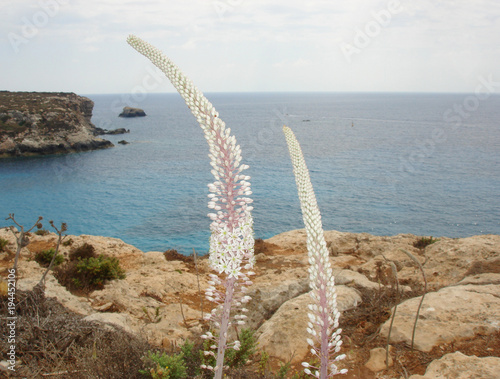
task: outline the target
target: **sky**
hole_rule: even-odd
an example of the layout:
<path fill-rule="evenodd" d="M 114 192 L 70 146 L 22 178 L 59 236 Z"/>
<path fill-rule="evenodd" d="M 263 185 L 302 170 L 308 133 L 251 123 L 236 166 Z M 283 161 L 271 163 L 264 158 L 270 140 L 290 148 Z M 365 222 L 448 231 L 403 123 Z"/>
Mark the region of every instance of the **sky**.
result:
<path fill-rule="evenodd" d="M 500 2 L 496 0 L 306 0 L 143 0 L 0 0 L 0 89 L 14 91 L 61 91 L 85 94 L 147 92 L 174 92 L 173 86 L 155 71 L 149 61 L 126 43 L 127 35 L 133 34 L 157 46 L 183 70 L 203 92 L 317 91 L 340 92 L 447 92 L 473 93 L 482 79 L 500 83 Z M 495 85 L 495 92 L 500 91 L 500 85 Z"/>

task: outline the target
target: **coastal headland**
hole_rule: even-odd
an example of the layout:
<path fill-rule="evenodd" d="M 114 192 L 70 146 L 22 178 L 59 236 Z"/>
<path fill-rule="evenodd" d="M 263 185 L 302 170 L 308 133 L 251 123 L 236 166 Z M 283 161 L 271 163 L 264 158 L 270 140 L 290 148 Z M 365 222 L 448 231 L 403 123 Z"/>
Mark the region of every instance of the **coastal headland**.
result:
<path fill-rule="evenodd" d="M 96 137 L 96 127 L 91 123 L 92 112 L 94 104 L 92 100 L 72 93 L 52 92 L 18 92 L 0 91 L 0 158 L 71 153 L 113 147 L 112 142 Z"/>

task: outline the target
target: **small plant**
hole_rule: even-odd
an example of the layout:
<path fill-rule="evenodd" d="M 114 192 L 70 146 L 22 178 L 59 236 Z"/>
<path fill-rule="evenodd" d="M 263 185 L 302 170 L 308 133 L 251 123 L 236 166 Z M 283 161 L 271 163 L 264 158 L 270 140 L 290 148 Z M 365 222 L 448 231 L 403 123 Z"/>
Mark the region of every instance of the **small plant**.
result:
<path fill-rule="evenodd" d="M 197 377 L 201 372 L 200 366 L 201 360 L 200 351 L 202 344 L 196 345 L 190 341 L 186 340 L 180 349 L 186 366 L 187 373 L 189 378 Z"/>
<path fill-rule="evenodd" d="M 261 355 L 258 364 L 259 369 L 258 370 L 261 375 L 265 375 L 267 371 L 267 367 L 269 362 L 269 354 L 265 351 L 261 351 Z"/>
<path fill-rule="evenodd" d="M 71 260 L 84 259 L 96 256 L 94 247 L 88 243 L 84 243 L 84 244 L 72 250 L 69 255 L 69 259 Z"/>
<path fill-rule="evenodd" d="M 62 223 L 60 227 L 61 228 L 57 228 L 52 220 L 48 221 L 52 227 L 56 230 L 58 237 L 56 246 L 46 270 L 42 276 L 38 285 L 42 290 L 44 289 L 46 276 L 51 269 L 64 261 L 64 258 L 58 254 L 60 245 L 62 241 L 65 236 L 63 238 L 63 234 L 67 229 L 67 223 Z"/>
<path fill-rule="evenodd" d="M 438 241 L 438 239 L 434 239 L 431 235 L 430 237 L 422 237 L 416 240 L 413 244 L 414 247 L 420 249 L 424 249 L 428 246 Z"/>
<path fill-rule="evenodd" d="M 5 249 L 9 242 L 8 241 L 8 240 L 1 238 L 0 239 L 0 252 L 6 251 L 5 250 Z"/>
<path fill-rule="evenodd" d="M 421 297 L 417 310 L 413 329 L 412 336 L 411 349 L 413 350 L 414 346 L 414 342 L 417 324 L 419 318 L 420 310 L 422 306 L 425 296 L 427 292 L 427 281 L 426 277 L 425 272 L 422 265 L 419 261 L 414 255 L 407 251 L 403 249 L 399 249 L 408 256 L 419 268 L 422 274 L 424 282 L 424 292 Z"/>
<path fill-rule="evenodd" d="M 34 258 L 36 262 L 40 264 L 43 267 L 47 267 L 49 266 L 52 259 L 56 253 L 55 249 L 51 248 L 51 249 L 42 250 L 42 251 L 36 253 Z M 61 255 L 57 255 L 54 261 L 53 266 L 57 266 L 63 263 L 65 258 Z"/>
<path fill-rule="evenodd" d="M 289 362 L 286 363 L 280 366 L 280 367 L 276 376 L 279 379 L 285 379 L 291 367 L 291 363 Z"/>
<path fill-rule="evenodd" d="M 69 239 L 65 241 L 61 244 L 63 244 L 63 246 L 68 247 L 66 246 L 71 246 L 73 243 L 74 242 L 72 238 L 69 238 Z"/>
<path fill-rule="evenodd" d="M 146 307 L 142 307 L 142 311 L 143 311 L 147 319 L 151 323 L 158 323 L 160 322 L 162 318 L 159 314 L 160 314 L 160 307 L 155 307 L 155 311 L 153 317 L 150 313 Z"/>
<path fill-rule="evenodd" d="M 113 257 L 107 257 L 103 255 L 99 255 L 98 257 L 92 257 L 80 260 L 76 266 L 76 273 L 85 278 L 90 287 L 101 288 L 106 280 L 120 279 L 124 279 L 125 275 L 123 269 L 120 267 L 118 259 Z"/>
<path fill-rule="evenodd" d="M 187 377 L 186 366 L 184 361 L 184 357 L 182 353 L 178 354 L 168 355 L 164 352 L 160 354 L 159 352 L 153 352 L 149 351 L 143 358 L 145 369 L 139 370 L 139 372 L 147 377 L 150 377 L 154 379 L 181 379 Z"/>
<path fill-rule="evenodd" d="M 246 364 L 249 358 L 255 353 L 256 349 L 256 340 L 254 336 L 255 331 L 248 329 L 242 329 L 239 334 L 240 347 L 238 350 L 234 349 L 227 350 L 226 363 L 230 368 L 236 368 L 241 367 Z"/>
<path fill-rule="evenodd" d="M 49 232 L 49 231 L 45 229 L 39 229 L 35 231 L 34 234 L 40 236 L 44 236 L 50 233 Z"/>
<path fill-rule="evenodd" d="M 76 290 L 83 290 L 89 292 L 93 290 L 102 288 L 106 281 L 116 279 L 121 279 L 125 278 L 125 272 L 120 266 L 119 259 L 112 257 L 107 257 L 103 255 L 96 256 L 94 246 L 85 244 L 73 250 L 70 254 L 70 261 L 64 265 L 57 268 L 54 273 L 59 282 L 69 289 Z"/>
<path fill-rule="evenodd" d="M 44 217 L 38 217 L 38 219 L 31 228 L 25 231 L 24 226 L 19 224 L 15 219 L 14 213 L 8 215 L 10 216 L 5 220 L 12 220 L 13 223 L 19 227 L 20 231 L 15 230 L 14 226 L 10 226 L 10 229 L 16 238 L 17 247 L 13 267 L 14 270 L 18 270 L 17 269 L 18 260 L 20 255 L 21 249 L 29 244 L 29 239 L 26 234 L 28 233 L 36 227 L 37 229 L 41 229 L 42 225 L 41 221 Z"/>

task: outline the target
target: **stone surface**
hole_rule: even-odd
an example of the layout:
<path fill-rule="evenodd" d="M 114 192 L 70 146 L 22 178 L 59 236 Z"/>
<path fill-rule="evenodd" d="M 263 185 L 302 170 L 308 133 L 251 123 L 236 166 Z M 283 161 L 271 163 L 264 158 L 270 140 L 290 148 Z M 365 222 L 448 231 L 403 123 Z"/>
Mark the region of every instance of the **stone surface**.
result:
<path fill-rule="evenodd" d="M 91 322 L 93 321 L 103 323 L 109 325 L 113 327 L 118 327 L 130 333 L 134 333 L 134 330 L 130 326 L 131 320 L 129 315 L 125 313 L 94 313 L 90 315 L 83 318 L 83 321 Z"/>
<path fill-rule="evenodd" d="M 308 306 L 312 301 L 309 293 L 305 293 L 282 304 L 280 308 L 275 312 L 273 316 L 258 329 L 256 334 L 259 346 L 271 356 L 278 358 L 286 362 L 290 360 L 293 363 L 301 362 L 309 351 L 309 346 L 306 341 L 309 336 L 306 330 L 308 321 Z M 342 312 L 357 306 L 361 302 L 361 298 L 359 294 L 355 289 L 344 286 L 337 286 L 337 308 Z"/>
<path fill-rule="evenodd" d="M 500 357 L 487 357 L 479 358 L 475 356 L 467 356 L 458 351 L 444 356 L 440 359 L 431 362 L 426 371 L 425 375 L 413 375 L 408 378 L 411 379 L 494 379 L 498 379 L 500 372 Z"/>
<path fill-rule="evenodd" d="M 71 93 L 23 92 L 16 92 L 0 91 L 0 157 L 27 156 L 77 152 L 114 146 L 111 142 L 94 136 L 95 127 L 91 122 L 93 103 L 90 99 Z"/>
<path fill-rule="evenodd" d="M 370 357 L 368 361 L 364 366 L 373 372 L 378 372 L 383 370 L 387 368 L 386 360 L 387 354 L 386 355 L 387 350 L 384 348 L 375 348 L 370 351 Z M 393 364 L 393 359 L 389 353 L 388 365 L 390 368 Z"/>
<path fill-rule="evenodd" d="M 441 344 L 473 337 L 476 333 L 489 334 L 500 329 L 500 286 L 496 284 L 488 284 L 484 282 L 480 284 L 459 285 L 443 288 L 437 292 L 429 293 L 425 296 L 420 312 L 415 335 L 414 348 L 428 353 L 432 348 Z M 408 300 L 398 305 L 390 338 L 391 343 L 400 342 L 411 344 L 413 327 L 417 310 L 421 297 L 417 297 Z M 390 319 L 382 327 L 380 334 L 386 338 L 389 330 Z"/>
<path fill-rule="evenodd" d="M 397 269 L 400 283 L 418 290 L 422 285 L 422 276 L 416 265 L 401 249 L 409 251 L 423 266 L 429 281 L 429 290 L 417 326 L 416 347 L 427 351 L 448 340 L 449 344 L 478 335 L 490 338 L 499 331 L 500 237 L 490 235 L 456 239 L 441 238 L 423 250 L 417 249 L 412 245 L 420 237 L 408 234 L 389 237 L 327 231 L 326 237 L 337 285 L 340 309 L 354 307 L 361 302 L 360 291 L 365 296 L 376 295 L 387 286 L 392 286 L 395 279 L 386 260 L 392 261 Z M 88 243 L 94 246 L 96 253 L 118 258 L 126 273 L 126 279 L 108 282 L 102 290 L 95 291 L 88 296 L 75 296 L 60 286 L 50 273 L 47 278 L 47 296 L 57 298 L 60 303 L 85 316 L 92 315 L 104 322 L 108 321 L 146 337 L 156 345 L 166 347 L 179 346 L 187 338 L 193 339 L 200 334 L 205 324 L 202 318 L 202 301 L 204 313 L 213 307 L 198 291 L 198 279 L 202 291 L 207 287 L 208 273 L 212 272 L 205 257 L 197 259 L 199 277 L 191 260 L 174 252 L 143 252 L 119 239 L 85 235 L 67 237 L 66 241 L 71 240 L 71 246 L 61 246 L 61 252 L 66 258 L 73 247 Z M 254 284 L 248 288 L 253 300 L 248 303 L 249 322 L 247 326 L 258 329 L 257 335 L 260 345 L 273 357 L 287 363 L 293 355 L 293 362 L 300 362 L 308 349 L 306 341 L 307 306 L 310 302 L 304 230 L 285 233 L 257 243 Z M 56 234 L 50 233 L 45 236 L 29 235 L 30 244 L 20 252 L 18 289 L 30 289 L 37 283 L 44 271 L 33 259 L 36 252 L 56 246 Z M 395 324 L 391 340 L 410 343 L 415 314 L 420 298 L 416 297 L 398 305 Z M 12 233 L 1 228 L 0 237 L 9 242 L 0 256 L 0 271 L 4 277 L 5 268 L 10 267 L 16 247 Z M 364 378 L 384 377 L 384 373 L 372 374 L 365 366 L 368 350 L 356 367 L 349 367 L 349 354 L 344 364 L 355 371 L 358 367 Z M 388 325 L 383 325 L 381 335 L 387 336 Z M 349 336 L 341 336 L 347 343 Z"/>

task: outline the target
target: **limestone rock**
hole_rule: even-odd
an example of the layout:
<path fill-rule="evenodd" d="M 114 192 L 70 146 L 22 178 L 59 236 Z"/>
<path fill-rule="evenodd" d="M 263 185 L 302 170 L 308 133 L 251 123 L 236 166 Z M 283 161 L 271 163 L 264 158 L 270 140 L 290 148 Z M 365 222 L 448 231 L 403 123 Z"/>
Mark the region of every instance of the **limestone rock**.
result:
<path fill-rule="evenodd" d="M 119 117 L 125 117 L 129 118 L 134 117 L 142 117 L 146 116 L 145 111 L 139 108 L 135 108 L 127 106 L 125 108 L 124 106 L 122 113 L 120 113 Z"/>
<path fill-rule="evenodd" d="M 92 308 L 86 298 L 73 295 L 64 287 L 63 288 L 51 274 L 46 277 L 45 296 L 54 298 L 65 307 L 72 311 L 83 315 L 87 315 L 93 312 Z M 17 281 L 17 289 L 25 291 L 31 290 L 38 284 L 43 273 L 34 277 L 29 277 L 21 279 Z"/>
<path fill-rule="evenodd" d="M 77 152 L 114 146 L 110 141 L 95 137 L 94 132 L 95 127 L 91 122 L 93 103 L 90 99 L 71 93 L 23 92 L 16 92 L 0 91 L 0 153 L 1 157 L 40 155 Z"/>
<path fill-rule="evenodd" d="M 423 283 L 422 275 L 416 265 L 401 249 L 408 251 L 424 265 L 429 290 L 436 290 L 457 283 L 465 277 L 471 274 L 486 272 L 500 273 L 500 235 L 482 235 L 456 239 L 441 237 L 434 243 L 423 249 L 417 249 L 413 245 L 420 237 L 410 234 L 402 234 L 394 236 L 375 236 L 365 233 L 350 233 L 334 231 L 325 231 L 325 238 L 330 254 L 333 267 L 338 267 L 360 272 L 372 282 L 380 282 L 384 284 L 391 284 L 394 279 L 386 260 L 393 261 L 398 269 L 398 278 L 400 282 L 408 282 Z M 307 253 L 305 229 L 300 229 L 282 233 L 265 241 L 287 249 L 293 249 L 297 252 Z"/>
<path fill-rule="evenodd" d="M 498 316 L 500 312 L 500 286 L 493 284 L 470 284 L 445 287 L 438 291 L 427 294 L 422 305 L 415 335 L 414 348 L 428 353 L 434 347 L 442 343 L 450 342 L 473 337 L 477 333 L 490 334 L 500 329 L 500 324 Z M 404 342 L 411 345 L 413 327 L 416 313 L 421 297 L 416 297 L 408 300 L 398 305 L 391 334 L 391 342 Z M 389 319 L 382 327 L 380 335 L 387 338 L 390 323 Z"/>
<path fill-rule="evenodd" d="M 306 330 L 308 320 L 308 306 L 312 301 L 308 292 L 284 303 L 269 320 L 264 323 L 258 330 L 256 334 L 258 338 L 257 342 L 262 349 L 271 355 L 284 361 L 288 361 L 291 359 L 292 364 L 301 362 L 308 352 L 309 348 L 306 339 L 309 336 Z M 340 312 L 356 307 L 361 302 L 361 298 L 359 294 L 355 289 L 344 286 L 337 286 L 337 305 Z"/>
<path fill-rule="evenodd" d="M 347 285 L 367 289 L 374 290 L 378 290 L 381 286 L 377 283 L 373 282 L 368 279 L 363 275 L 357 272 L 350 270 L 335 270 L 334 268 L 333 273 L 335 277 L 335 283 L 338 285 Z"/>
<path fill-rule="evenodd" d="M 245 327 L 256 330 L 266 320 L 270 318 L 281 305 L 287 301 L 309 291 L 309 280 L 305 278 L 298 280 L 291 279 L 280 282 L 272 282 L 257 283 L 249 289 L 248 294 L 253 300 L 246 305 L 248 310 L 246 323 Z"/>
<path fill-rule="evenodd" d="M 94 321 L 102 323 L 109 325 L 113 327 L 118 327 L 124 330 L 129 333 L 134 333 L 134 330 L 130 326 L 131 320 L 129 315 L 125 313 L 94 313 L 90 315 L 83 318 L 83 321 L 91 322 Z"/>
<path fill-rule="evenodd" d="M 425 375 L 412 375 L 408 379 L 469 379 L 473 378 L 482 379 L 498 379 L 500 371 L 500 358 L 496 357 L 487 357 L 479 358 L 475 356 L 467 356 L 459 352 L 447 354 L 440 359 L 432 361 L 427 368 Z"/>
<path fill-rule="evenodd" d="M 370 351 L 370 357 L 368 361 L 364 366 L 373 372 L 378 372 L 383 370 L 387 368 L 386 360 L 387 352 L 385 348 L 375 348 Z M 393 360 L 389 353 L 388 361 L 390 368 L 393 364 Z"/>

